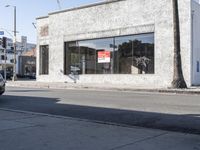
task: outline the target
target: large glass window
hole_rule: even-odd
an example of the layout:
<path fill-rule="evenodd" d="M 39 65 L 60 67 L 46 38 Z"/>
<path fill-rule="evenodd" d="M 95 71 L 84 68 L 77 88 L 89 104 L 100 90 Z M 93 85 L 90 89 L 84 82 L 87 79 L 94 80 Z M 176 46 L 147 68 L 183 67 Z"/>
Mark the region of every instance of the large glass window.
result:
<path fill-rule="evenodd" d="M 101 39 L 70 42 L 65 43 L 65 74 L 69 74 L 75 72 L 81 74 L 114 74 L 112 73 L 121 74 L 154 74 L 154 34 L 141 34 L 137 35 L 118 37 Z"/>
<path fill-rule="evenodd" d="M 109 38 L 105 39 L 100 39 L 96 40 L 82 41 L 78 42 L 78 44 L 80 52 L 80 59 L 81 67 L 82 74 L 110 74 L 113 72 L 112 68 L 113 62 L 112 57 L 113 53 L 113 49 L 111 46 L 113 42 L 113 38 Z"/>
<path fill-rule="evenodd" d="M 153 74 L 154 72 L 154 38 L 153 34 L 143 34 L 141 35 L 127 36 L 123 37 L 119 37 L 115 38 L 115 44 L 116 68 L 115 67 L 116 73 L 123 74 Z"/>
<path fill-rule="evenodd" d="M 153 34 L 144 34 L 142 35 L 138 35 L 134 36 L 133 41 L 133 49 L 134 53 L 133 54 L 133 58 L 134 64 L 138 70 L 138 73 L 141 74 L 153 74 L 154 72 L 154 38 Z"/>
<path fill-rule="evenodd" d="M 115 68 L 115 73 L 124 74 L 131 74 L 131 69 L 133 65 L 133 46 L 132 42 L 133 37 L 131 36 L 126 36 L 124 37 L 119 37 L 115 38 L 115 61 L 116 59 L 115 65 L 116 63 Z"/>
<path fill-rule="evenodd" d="M 49 72 L 49 46 L 47 45 L 42 45 L 44 46 L 40 46 L 40 74 L 48 74 Z"/>
<path fill-rule="evenodd" d="M 95 74 L 96 72 L 96 50 L 95 41 L 93 40 L 90 40 L 86 41 L 82 41 L 78 42 L 79 46 L 80 54 L 81 72 L 83 74 Z"/>

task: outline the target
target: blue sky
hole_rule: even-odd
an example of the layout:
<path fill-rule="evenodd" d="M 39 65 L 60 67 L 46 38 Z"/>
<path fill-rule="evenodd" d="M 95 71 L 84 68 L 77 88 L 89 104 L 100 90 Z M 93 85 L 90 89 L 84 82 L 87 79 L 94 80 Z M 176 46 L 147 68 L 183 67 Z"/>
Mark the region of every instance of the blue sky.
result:
<path fill-rule="evenodd" d="M 22 36 L 27 36 L 28 38 L 28 42 L 36 43 L 36 31 L 32 23 L 35 22 L 35 18 L 42 16 L 46 16 L 49 12 L 56 11 L 58 10 L 57 0 L 0 0 L 0 31 L 4 30 L 5 32 L 5 36 L 13 38 L 11 36 L 13 33 L 13 17 L 14 11 L 13 7 L 10 7 L 6 8 L 5 6 L 9 4 L 17 7 L 17 31 L 19 32 L 17 35 L 18 39 Z M 62 9 L 66 9 L 69 8 L 83 5 L 92 3 L 97 2 L 104 1 L 102 0 L 60 0 L 61 5 Z"/>

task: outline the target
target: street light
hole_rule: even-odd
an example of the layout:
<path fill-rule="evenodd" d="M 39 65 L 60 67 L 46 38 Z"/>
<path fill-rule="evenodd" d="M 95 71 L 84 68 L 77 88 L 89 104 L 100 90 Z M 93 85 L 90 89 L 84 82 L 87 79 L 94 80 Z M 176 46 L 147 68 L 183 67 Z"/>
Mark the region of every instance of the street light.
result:
<path fill-rule="evenodd" d="M 14 9 L 14 41 L 13 45 L 14 49 L 14 61 L 13 64 L 14 62 L 13 69 L 13 79 L 11 80 L 16 81 L 17 77 L 16 79 L 16 6 L 8 5 L 4 6 L 7 7 L 13 7 Z"/>

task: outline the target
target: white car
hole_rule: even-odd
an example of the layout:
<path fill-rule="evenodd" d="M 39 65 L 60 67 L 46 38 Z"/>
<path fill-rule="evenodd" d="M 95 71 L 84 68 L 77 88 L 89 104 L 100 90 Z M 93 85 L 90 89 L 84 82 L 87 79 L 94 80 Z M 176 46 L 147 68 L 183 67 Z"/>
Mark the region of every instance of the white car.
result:
<path fill-rule="evenodd" d="M 5 81 L 1 74 L 0 75 L 0 95 L 2 95 L 5 91 Z"/>

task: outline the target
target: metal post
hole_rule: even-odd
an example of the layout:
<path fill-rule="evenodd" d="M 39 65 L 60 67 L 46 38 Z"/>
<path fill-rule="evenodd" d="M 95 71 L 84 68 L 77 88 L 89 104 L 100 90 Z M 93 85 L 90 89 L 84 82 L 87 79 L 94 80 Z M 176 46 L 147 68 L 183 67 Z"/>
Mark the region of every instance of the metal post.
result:
<path fill-rule="evenodd" d="M 13 64 L 14 62 L 13 67 L 13 79 L 11 80 L 16 81 L 17 77 L 16 79 L 16 6 L 14 6 L 14 44 L 13 42 L 14 50 L 14 60 Z"/>

